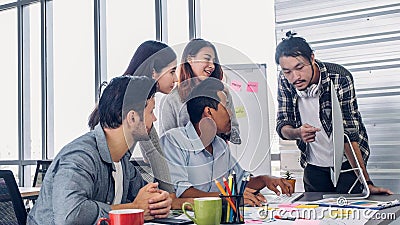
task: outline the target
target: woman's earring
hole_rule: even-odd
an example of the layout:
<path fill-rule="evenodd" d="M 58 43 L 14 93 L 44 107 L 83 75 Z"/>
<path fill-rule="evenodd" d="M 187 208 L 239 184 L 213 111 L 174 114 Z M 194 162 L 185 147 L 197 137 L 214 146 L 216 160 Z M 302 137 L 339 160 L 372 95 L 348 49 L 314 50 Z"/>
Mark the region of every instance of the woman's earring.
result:
<path fill-rule="evenodd" d="M 156 76 L 157 78 L 156 74 L 157 74 L 154 68 L 152 70 L 152 77 L 155 81 L 157 79 Z"/>
<path fill-rule="evenodd" d="M 159 82 L 157 80 L 156 85 L 156 90 L 159 91 L 160 90 L 159 86 Z"/>

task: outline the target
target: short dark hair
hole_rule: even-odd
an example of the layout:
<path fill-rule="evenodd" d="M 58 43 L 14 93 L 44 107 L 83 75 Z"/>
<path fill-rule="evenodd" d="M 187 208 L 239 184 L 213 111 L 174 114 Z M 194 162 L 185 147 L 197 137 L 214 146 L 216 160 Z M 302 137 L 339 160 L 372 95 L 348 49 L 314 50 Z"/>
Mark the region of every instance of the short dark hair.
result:
<path fill-rule="evenodd" d="M 311 56 L 313 53 L 313 51 L 310 46 L 304 38 L 300 37 L 295 37 L 296 33 L 291 33 L 293 32 L 289 31 L 286 34 L 286 38 L 283 38 L 276 48 L 275 59 L 276 64 L 279 65 L 279 59 L 283 56 L 290 57 L 288 56 L 295 57 L 302 56 L 308 60 L 311 64 Z"/>
<path fill-rule="evenodd" d="M 122 123 L 123 119 L 130 110 L 133 110 L 139 114 L 141 119 L 143 119 L 143 111 L 146 106 L 147 100 L 153 97 L 156 91 L 155 80 L 142 76 L 136 76 L 125 75 L 113 78 L 105 88 L 101 96 L 98 104 L 90 116 L 88 125 L 92 130 L 99 122 L 103 128 L 110 128 L 114 129 L 119 127 Z"/>
<path fill-rule="evenodd" d="M 123 75 L 146 76 L 152 78 L 153 69 L 158 73 L 160 73 L 162 69 L 172 62 L 177 59 L 176 54 L 173 49 L 166 44 L 162 42 L 151 40 L 142 43 L 137 49 L 132 57 L 127 69 Z"/>
<path fill-rule="evenodd" d="M 209 77 L 197 84 L 193 89 L 188 97 L 187 106 L 188 113 L 192 124 L 197 124 L 202 119 L 202 115 L 205 107 L 210 107 L 216 110 L 218 109 L 218 104 L 220 103 L 220 99 L 217 94 L 220 91 L 224 91 L 224 85 L 220 80 L 215 78 Z"/>

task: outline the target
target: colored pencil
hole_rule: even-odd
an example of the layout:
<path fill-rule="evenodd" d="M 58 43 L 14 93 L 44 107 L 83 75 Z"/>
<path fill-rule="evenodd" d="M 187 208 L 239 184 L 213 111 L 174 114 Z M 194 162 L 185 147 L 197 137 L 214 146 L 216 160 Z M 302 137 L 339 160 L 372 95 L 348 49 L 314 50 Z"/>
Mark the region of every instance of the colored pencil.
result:
<path fill-rule="evenodd" d="M 227 191 L 230 196 L 232 195 L 231 188 L 231 184 L 228 184 L 228 182 L 224 176 L 223 178 L 223 182 Z M 231 179 L 229 182 L 231 183 Z M 229 177 L 228 178 L 229 180 Z"/>
<path fill-rule="evenodd" d="M 249 182 L 250 178 L 250 176 L 246 176 L 248 177 L 244 177 L 242 180 L 242 183 L 240 188 L 240 192 L 239 192 L 242 196 L 243 194 L 245 189 L 248 182 Z"/>
<path fill-rule="evenodd" d="M 232 190 L 232 193 L 239 194 L 237 187 L 237 185 L 236 174 L 234 170 L 233 170 L 232 174 L 233 178 L 233 182 L 231 190 Z"/>
<path fill-rule="evenodd" d="M 223 177 L 223 182 L 226 188 L 226 190 L 229 194 L 230 196 L 232 195 L 231 190 L 231 183 L 232 181 L 231 176 L 230 174 L 228 178 L 229 180 L 229 184 L 225 177 Z M 231 214 L 231 209 L 230 204 L 227 205 L 226 214 L 226 222 L 230 222 Z"/>
<path fill-rule="evenodd" d="M 216 180 L 214 180 L 217 187 L 220 191 L 223 196 L 228 196 L 227 194 L 221 185 L 219 181 L 215 179 Z M 227 198 L 226 199 L 233 209 L 236 214 L 236 208 L 231 199 L 229 197 Z"/>
<path fill-rule="evenodd" d="M 233 187 L 233 176 L 231 173 L 228 177 L 229 183 L 229 187 L 231 190 L 230 196 L 231 196 L 235 195 L 234 191 L 235 191 Z M 233 221 L 235 213 L 234 214 L 233 209 L 230 209 L 230 213 L 229 222 Z M 236 198 L 231 198 L 234 203 L 236 204 L 237 203 L 233 200 Z"/>

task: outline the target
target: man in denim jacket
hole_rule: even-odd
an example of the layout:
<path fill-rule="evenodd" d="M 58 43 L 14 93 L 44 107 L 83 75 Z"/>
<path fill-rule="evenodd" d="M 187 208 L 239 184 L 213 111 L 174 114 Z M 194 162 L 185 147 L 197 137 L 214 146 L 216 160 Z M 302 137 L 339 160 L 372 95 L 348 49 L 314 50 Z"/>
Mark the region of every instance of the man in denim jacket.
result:
<path fill-rule="evenodd" d="M 98 116 L 100 123 L 91 131 L 78 138 L 65 146 L 54 159 L 45 176 L 38 199 L 28 216 L 28 224 L 44 225 L 49 224 L 95 224 L 100 217 L 107 217 L 110 210 L 135 208 L 144 209 L 145 219 L 160 218 L 167 217 L 171 206 L 171 199 L 167 192 L 159 190 L 157 183 L 146 184 L 139 173 L 129 161 L 132 150 L 137 141 L 148 139 L 147 133 L 156 119 L 153 113 L 155 88 L 154 83 L 151 79 L 143 77 L 120 76 L 112 79 L 100 98 L 98 110 L 94 111 L 91 116 Z"/>

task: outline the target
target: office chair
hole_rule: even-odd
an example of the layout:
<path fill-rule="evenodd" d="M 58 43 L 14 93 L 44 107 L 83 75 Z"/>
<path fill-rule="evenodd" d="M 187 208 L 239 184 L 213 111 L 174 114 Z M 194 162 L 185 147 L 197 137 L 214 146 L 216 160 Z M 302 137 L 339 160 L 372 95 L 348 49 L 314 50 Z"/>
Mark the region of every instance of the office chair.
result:
<path fill-rule="evenodd" d="M 25 225 L 27 220 L 27 213 L 20 193 L 16 182 L 13 173 L 9 170 L 0 170 L 0 224 L 17 225 Z"/>
<path fill-rule="evenodd" d="M 51 164 L 52 160 L 38 160 L 33 182 L 33 187 L 40 187 L 43 181 L 48 168 L 49 168 L 50 164 Z"/>
<path fill-rule="evenodd" d="M 149 182 L 154 182 L 154 176 L 151 169 L 150 164 L 146 163 L 142 158 L 133 158 L 130 162 L 132 163 L 137 170 L 141 173 L 142 177 L 146 182 L 151 183 Z"/>

